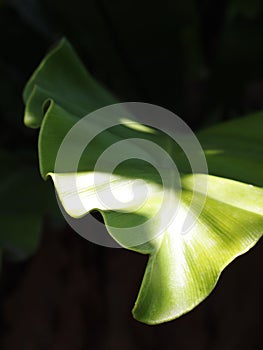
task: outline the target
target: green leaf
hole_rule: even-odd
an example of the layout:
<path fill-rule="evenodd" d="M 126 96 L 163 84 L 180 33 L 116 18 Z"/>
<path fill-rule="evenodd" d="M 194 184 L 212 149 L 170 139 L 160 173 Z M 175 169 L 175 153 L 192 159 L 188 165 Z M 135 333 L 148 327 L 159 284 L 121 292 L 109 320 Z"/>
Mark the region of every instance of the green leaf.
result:
<path fill-rule="evenodd" d="M 84 153 L 80 163 L 76 182 L 71 164 L 64 164 L 60 172 L 54 172 L 57 153 L 61 143 L 67 133 L 80 118 L 91 111 L 116 101 L 93 80 L 85 70 L 68 41 L 62 40 L 56 48 L 48 54 L 32 77 L 25 90 L 24 96 L 26 104 L 25 123 L 34 127 L 41 124 L 39 140 L 39 154 L 41 173 L 44 178 L 50 173 L 61 202 L 68 214 L 76 218 L 83 216 L 92 209 L 100 210 L 109 233 L 118 243 L 127 248 L 143 254 L 149 254 L 149 259 L 143 280 L 133 312 L 135 318 L 149 324 L 156 324 L 174 319 L 191 310 L 209 295 L 223 270 L 233 259 L 249 250 L 263 236 L 263 142 L 262 138 L 263 118 L 262 113 L 215 126 L 201 132 L 197 135 L 204 149 L 207 159 L 210 175 L 200 174 L 192 174 L 183 152 L 160 131 L 151 129 L 145 130 L 132 130 L 124 124 L 110 129 L 97 136 Z M 106 183 L 107 167 L 96 173 L 93 168 L 96 160 L 103 150 L 117 141 L 134 137 L 154 141 L 167 151 L 175 162 L 181 174 L 182 192 L 179 187 L 164 188 L 156 169 L 138 160 L 132 160 L 122 163 L 114 172 L 110 180 L 111 188 L 117 198 L 123 201 L 122 205 L 113 205 L 109 208 L 97 200 L 96 192 L 103 196 L 108 189 Z M 164 193 L 168 193 L 169 206 L 176 214 L 171 221 L 166 220 L 166 215 L 156 216 L 162 202 Z M 138 207 L 139 198 L 135 197 L 129 202 L 125 201 L 130 194 L 131 188 L 140 194 L 142 183 L 136 179 L 144 180 L 147 185 L 148 195 L 143 204 Z M 186 234 L 181 233 L 187 216 L 196 222 Z M 91 123 L 87 129 L 91 134 L 95 132 L 97 126 Z M 135 226 L 149 222 L 139 233 Z M 71 143 L 73 151 L 77 141 Z M 82 205 L 78 205 L 78 198 L 81 198 Z M 200 207 L 203 202 L 204 206 L 200 214 Z M 94 174 L 98 182 L 94 184 Z M 207 192 L 203 185 L 207 183 Z M 162 235 L 157 234 L 163 229 Z M 130 229 L 128 236 L 126 228 Z"/>
<path fill-rule="evenodd" d="M 205 205 L 196 225 L 184 237 L 177 232 L 180 222 L 178 221 L 174 227 L 168 227 L 163 237 L 161 246 L 150 257 L 141 288 L 133 313 L 136 318 L 147 323 L 152 324 L 168 321 L 180 316 L 190 310 L 204 299 L 213 289 L 222 270 L 236 257 L 245 252 L 254 245 L 261 236 L 263 231 L 263 190 L 229 180 L 209 176 L 207 199 Z M 183 196 L 183 202 L 190 205 L 189 195 L 186 190 Z M 186 180 L 186 183 L 191 182 L 191 178 Z M 191 189 L 191 185 L 185 187 Z"/>
<path fill-rule="evenodd" d="M 91 77 L 78 57 L 74 52 L 70 44 L 66 39 L 62 39 L 59 43 L 46 57 L 36 70 L 28 82 L 24 90 L 23 96 L 25 105 L 26 105 L 24 123 L 30 127 L 40 127 L 43 116 L 48 105 L 49 100 L 51 99 L 66 111 L 78 117 L 81 117 L 94 110 L 108 104 L 112 103 L 117 101 Z"/>
<path fill-rule="evenodd" d="M 140 292 L 133 311 L 135 317 L 139 320 L 150 324 L 154 324 L 174 319 L 190 310 L 204 299 L 213 289 L 222 270 L 237 256 L 244 253 L 256 243 L 263 233 L 263 189 L 231 180 L 208 176 L 208 190 L 204 208 L 195 226 L 185 235 L 181 235 L 181 229 L 192 198 L 193 182 L 193 175 L 183 176 L 182 180 L 183 190 L 180 207 L 180 212 L 175 221 L 170 224 L 168 223 L 164 233 L 156 239 L 151 236 L 158 232 L 158 226 L 163 224 L 158 221 L 151 227 L 152 231 L 139 233 L 149 238 L 149 242 L 141 246 L 131 247 L 130 244 L 135 241 L 136 237 L 129 238 L 116 231 L 115 227 L 133 227 L 153 217 L 161 200 L 161 188 L 156 187 L 150 175 L 147 184 L 152 190 L 145 205 L 134 213 L 134 206 L 119 208 L 112 208 L 111 212 L 99 204 L 93 184 L 89 185 L 88 177 L 94 174 L 79 174 L 80 185 L 85 183 L 84 187 L 78 187 L 78 192 L 74 192 L 74 188 L 70 187 L 70 174 L 52 175 L 60 199 L 67 212 L 74 217 L 84 216 L 83 207 L 72 207 L 72 203 L 76 203 L 74 196 L 79 196 L 84 207 L 88 211 L 95 208 L 100 210 L 110 234 L 122 245 L 141 253 L 150 255 Z M 116 197 L 122 198 L 130 178 L 112 178 L 112 187 Z M 194 175 L 200 182 L 205 175 Z M 103 191 L 103 182 L 100 187 L 96 187 L 97 192 Z M 200 197 L 205 196 L 205 193 L 200 192 Z M 192 208 L 193 216 L 196 208 Z M 176 208 L 176 199 L 174 204 Z"/>
<path fill-rule="evenodd" d="M 43 214 L 52 213 L 53 217 L 57 213 L 54 209 L 55 198 L 52 198 L 52 192 L 48 190 L 48 184 L 42 181 L 34 164 L 35 156 L 30 152 L 1 152 L 0 157 L 1 164 L 3 164 L 3 169 L 0 176 L 1 180 L 0 191 L 1 198 L 0 209 L 0 247 L 3 251 L 4 257 L 14 260 L 21 260 L 35 253 L 40 241 L 42 229 Z"/>
<path fill-rule="evenodd" d="M 226 122 L 199 132 L 197 136 L 204 150 L 209 168 L 209 173 L 215 175 L 263 187 L 263 135 L 262 131 L 263 123 L 263 111 L 243 118 Z"/>

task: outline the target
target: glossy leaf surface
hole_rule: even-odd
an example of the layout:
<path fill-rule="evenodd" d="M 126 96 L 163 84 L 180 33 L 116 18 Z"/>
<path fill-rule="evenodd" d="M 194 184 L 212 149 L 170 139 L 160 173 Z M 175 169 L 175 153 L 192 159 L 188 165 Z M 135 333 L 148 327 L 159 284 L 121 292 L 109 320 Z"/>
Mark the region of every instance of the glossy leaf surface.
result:
<path fill-rule="evenodd" d="M 87 72 L 69 43 L 64 38 L 55 49 L 50 52 L 37 69 L 25 89 L 24 98 L 26 106 L 25 123 L 32 127 L 40 126 L 39 147 L 40 168 L 43 177 L 51 175 L 62 204 L 69 215 L 76 218 L 83 216 L 93 209 L 98 209 L 103 216 L 107 228 L 112 237 L 123 246 L 143 254 L 149 254 L 149 259 L 133 313 L 136 319 L 149 324 L 156 324 L 174 319 L 194 308 L 212 291 L 222 271 L 233 259 L 249 250 L 263 234 L 263 152 L 263 114 L 254 115 L 215 126 L 201 132 L 197 135 L 206 155 L 210 175 L 200 174 L 192 174 L 184 156 L 174 144 L 167 149 L 167 137 L 158 131 L 147 132 L 129 129 L 124 124 L 106 131 L 95 139 L 81 159 L 76 188 L 71 186 L 72 170 L 70 162 L 58 173 L 54 173 L 56 157 L 61 143 L 67 133 L 81 117 L 98 108 L 115 102 L 114 98 L 95 82 Z M 125 163 L 115 171 L 111 184 L 117 197 L 123 198 L 129 187 L 135 185 L 135 179 L 143 179 L 147 184 L 149 190 L 147 199 L 138 210 L 133 200 L 118 207 L 106 208 L 97 201 L 95 192 L 103 193 L 106 187 L 102 175 L 93 171 L 93 167 L 100 153 L 114 142 L 132 137 L 142 138 L 154 141 L 165 149 L 173 159 L 181 173 L 182 190 L 179 208 L 177 190 L 171 192 L 171 201 L 178 210 L 173 221 L 155 220 L 153 225 L 141 232 L 144 244 L 133 245 L 134 237 L 129 237 L 114 228 L 133 227 L 154 217 L 162 199 L 163 189 L 160 178 L 154 169 L 138 161 Z M 182 235 L 181 231 L 192 200 L 195 182 L 201 183 L 194 195 L 199 199 L 191 207 L 190 215 L 198 218 L 188 234 Z M 77 196 L 85 205 L 80 207 L 73 205 Z M 100 183 L 95 185 L 93 179 L 94 175 L 101 178 Z M 199 216 L 198 202 L 205 204 Z M 163 234 L 155 236 L 160 227 L 164 228 Z M 203 191 L 203 182 L 207 183 L 207 191 Z M 96 129 L 96 125 L 90 125 L 90 132 Z"/>

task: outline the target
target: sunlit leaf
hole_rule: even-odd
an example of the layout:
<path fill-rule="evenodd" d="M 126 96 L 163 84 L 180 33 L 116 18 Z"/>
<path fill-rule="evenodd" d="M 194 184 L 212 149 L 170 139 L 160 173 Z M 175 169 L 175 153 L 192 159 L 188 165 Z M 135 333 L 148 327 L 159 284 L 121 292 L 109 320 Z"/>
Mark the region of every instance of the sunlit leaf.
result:
<path fill-rule="evenodd" d="M 197 135 L 204 149 L 207 159 L 210 175 L 200 174 L 192 174 L 184 156 L 175 145 L 167 148 L 167 136 L 157 130 L 149 130 L 142 128 L 129 129 L 125 124 L 104 132 L 95 139 L 81 159 L 76 185 L 72 186 L 74 175 L 70 162 L 59 172 L 55 172 L 55 161 L 59 147 L 66 134 L 81 117 L 98 108 L 116 101 L 91 78 L 66 40 L 62 40 L 56 48 L 47 55 L 26 86 L 24 97 L 26 105 L 25 123 L 32 127 L 40 126 L 39 147 L 39 155 L 41 172 L 44 179 L 49 173 L 54 182 L 57 193 L 66 212 L 74 218 L 82 217 L 92 209 L 100 210 L 110 235 L 121 245 L 143 254 L 149 254 L 149 259 L 133 313 L 136 319 L 149 324 L 156 324 L 174 319 L 194 308 L 212 291 L 222 271 L 233 259 L 249 250 L 259 240 L 263 232 L 263 150 L 262 130 L 263 126 L 263 114 L 254 115 L 219 125 L 201 132 Z M 166 216 L 154 218 L 163 196 L 164 189 L 158 175 L 154 169 L 139 161 L 127 162 L 118 167 L 111 178 L 111 186 L 115 196 L 124 202 L 120 205 L 108 208 L 96 199 L 96 192 L 102 194 L 107 190 L 105 174 L 108 170 L 104 168 L 102 173 L 94 172 L 93 167 L 101 152 L 116 141 L 132 137 L 139 137 L 153 141 L 163 147 L 172 157 L 181 173 L 182 192 L 178 207 L 179 189 L 170 189 L 170 208 L 178 209 L 172 221 L 166 221 Z M 149 189 L 147 199 L 141 206 L 137 207 L 137 198 L 127 202 L 123 201 L 128 196 L 131 188 L 140 193 L 140 184 L 135 179 L 143 179 Z M 149 220 L 154 219 L 141 233 L 143 244 L 134 244 L 137 233 L 133 228 Z M 186 234 L 181 233 L 187 214 L 196 222 Z M 122 233 L 124 227 L 132 228 L 130 236 Z M 199 201 L 190 206 L 194 192 Z M 91 124 L 88 129 L 91 134 L 96 129 L 96 125 Z M 82 205 L 78 207 L 76 198 L 81 198 Z M 199 204 L 204 202 L 204 206 L 200 215 Z M 165 228 L 161 235 L 156 235 L 160 228 Z M 193 191 L 195 182 L 201 185 Z M 207 191 L 201 186 L 207 181 Z M 94 184 L 94 176 L 101 181 Z M 72 142 L 72 150 L 76 145 Z"/>

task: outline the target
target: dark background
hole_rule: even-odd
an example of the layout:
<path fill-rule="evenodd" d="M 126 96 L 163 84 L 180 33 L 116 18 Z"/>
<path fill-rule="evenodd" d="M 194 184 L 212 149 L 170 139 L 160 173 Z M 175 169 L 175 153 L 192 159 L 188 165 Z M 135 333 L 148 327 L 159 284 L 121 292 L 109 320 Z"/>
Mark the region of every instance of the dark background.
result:
<path fill-rule="evenodd" d="M 69 1 L 54 0 L 1 0 L 0 5 L 0 87 L 1 93 L 0 116 L 1 120 L 0 137 L 1 148 L 11 153 L 19 149 L 30 149 L 37 153 L 37 132 L 23 127 L 23 113 L 22 90 L 27 80 L 47 51 L 62 36 L 66 36 L 77 50 L 90 72 L 122 101 L 140 101 L 158 104 L 175 112 L 195 130 L 201 127 L 261 110 L 263 105 L 263 0 L 202 1 L 198 0 L 168 1 L 106 0 Z M 98 247 L 86 241 L 60 222 L 54 224 L 46 215 L 43 221 L 41 243 L 35 254 L 27 260 L 14 263 L 4 258 L 1 275 L 0 348 L 4 350 L 24 349 L 29 350 L 53 349 L 74 350 L 91 349 L 106 350 L 161 349 L 258 349 L 262 347 L 262 249 L 259 245 L 233 263 L 224 272 L 214 292 L 195 310 L 175 321 L 157 326 L 147 326 L 133 320 L 130 312 L 138 290 L 147 258 L 128 251 Z"/>

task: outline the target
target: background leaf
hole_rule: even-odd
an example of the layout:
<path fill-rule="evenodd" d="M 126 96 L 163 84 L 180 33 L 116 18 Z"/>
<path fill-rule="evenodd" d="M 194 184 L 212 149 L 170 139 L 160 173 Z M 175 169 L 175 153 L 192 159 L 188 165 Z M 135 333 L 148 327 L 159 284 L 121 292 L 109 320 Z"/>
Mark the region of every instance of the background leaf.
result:
<path fill-rule="evenodd" d="M 20 260 L 25 258 L 34 254 L 39 245 L 41 236 L 42 228 L 43 216 L 48 214 L 55 218 L 59 217 L 59 213 L 56 206 L 55 197 L 50 188 L 48 183 L 43 183 L 34 164 L 37 160 L 32 152 L 27 152 L 21 151 L 16 153 L 6 152 L 1 152 L 0 157 L 1 164 L 3 164 L 3 169 L 0 176 L 1 180 L 0 191 L 1 198 L 0 209 L 0 245 L 6 258 L 14 260 Z"/>

